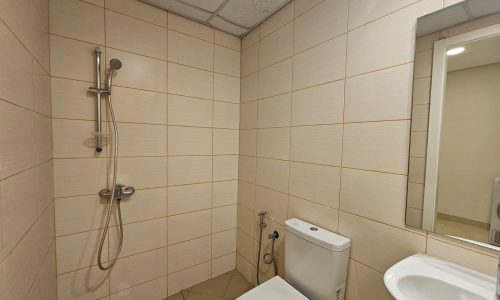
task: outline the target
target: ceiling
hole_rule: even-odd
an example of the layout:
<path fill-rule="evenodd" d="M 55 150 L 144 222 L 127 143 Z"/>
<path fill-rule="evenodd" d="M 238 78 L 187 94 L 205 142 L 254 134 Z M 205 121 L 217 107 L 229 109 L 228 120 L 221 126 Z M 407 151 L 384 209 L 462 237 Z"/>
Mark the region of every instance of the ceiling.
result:
<path fill-rule="evenodd" d="M 236 36 L 241 37 L 247 33 L 253 28 L 262 22 L 288 3 L 291 0 L 140 0 L 158 7 L 180 15 L 223 31 Z"/>
<path fill-rule="evenodd" d="M 457 55 L 447 57 L 447 72 L 491 64 L 500 62 L 500 36 L 494 36 L 496 37 L 487 38 L 471 42 L 461 45 L 465 50 L 461 53 Z M 453 47 L 458 47 L 458 45 Z"/>

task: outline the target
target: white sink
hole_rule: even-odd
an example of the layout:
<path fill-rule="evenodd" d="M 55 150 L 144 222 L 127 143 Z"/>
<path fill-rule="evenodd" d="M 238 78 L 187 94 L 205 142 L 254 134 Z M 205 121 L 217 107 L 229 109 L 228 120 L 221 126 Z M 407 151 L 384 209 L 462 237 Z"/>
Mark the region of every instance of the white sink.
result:
<path fill-rule="evenodd" d="M 393 297 L 398 300 L 496 300 L 496 280 L 495 278 L 444 260 L 421 254 L 416 254 L 405 259 L 397 263 L 386 271 L 384 277 L 384 281 L 385 285 Z"/>

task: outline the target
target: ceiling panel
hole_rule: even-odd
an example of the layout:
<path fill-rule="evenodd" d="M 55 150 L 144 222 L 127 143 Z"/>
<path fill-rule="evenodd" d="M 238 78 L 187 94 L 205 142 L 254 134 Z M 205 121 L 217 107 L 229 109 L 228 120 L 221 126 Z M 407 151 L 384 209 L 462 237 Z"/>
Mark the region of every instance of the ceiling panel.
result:
<path fill-rule="evenodd" d="M 181 15 L 231 34 L 240 37 L 244 35 L 284 6 L 292 0 L 140 0 L 174 13 Z"/>

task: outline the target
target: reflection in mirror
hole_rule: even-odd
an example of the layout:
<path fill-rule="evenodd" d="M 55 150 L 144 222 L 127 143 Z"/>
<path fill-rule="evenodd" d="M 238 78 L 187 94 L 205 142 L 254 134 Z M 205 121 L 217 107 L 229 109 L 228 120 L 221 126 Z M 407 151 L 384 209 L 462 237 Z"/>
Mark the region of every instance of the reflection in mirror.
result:
<path fill-rule="evenodd" d="M 419 19 L 417 25 L 410 153 L 406 218 L 407 225 L 421 228 L 449 236 L 500 246 L 500 35 L 500 0 L 471 0 L 460 3 Z"/>

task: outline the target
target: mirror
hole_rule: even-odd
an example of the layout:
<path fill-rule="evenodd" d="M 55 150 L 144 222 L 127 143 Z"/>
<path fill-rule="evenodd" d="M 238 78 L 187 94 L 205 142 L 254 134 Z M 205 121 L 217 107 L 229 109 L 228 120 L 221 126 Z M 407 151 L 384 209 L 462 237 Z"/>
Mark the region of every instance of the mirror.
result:
<path fill-rule="evenodd" d="M 500 246 L 500 0 L 467 0 L 418 19 L 416 33 L 412 113 L 406 220 L 406 225 L 469 241 Z"/>

